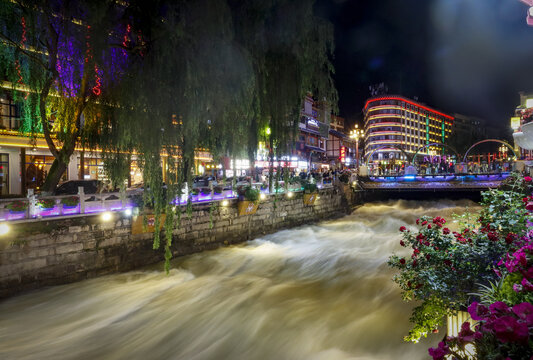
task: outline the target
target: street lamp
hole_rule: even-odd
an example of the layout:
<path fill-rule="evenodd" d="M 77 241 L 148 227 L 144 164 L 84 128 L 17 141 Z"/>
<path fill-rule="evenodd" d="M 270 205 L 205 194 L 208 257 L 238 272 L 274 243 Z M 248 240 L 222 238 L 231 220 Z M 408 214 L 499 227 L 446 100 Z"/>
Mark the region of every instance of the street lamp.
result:
<path fill-rule="evenodd" d="M 356 163 L 356 170 L 358 173 L 359 165 L 359 148 L 358 143 L 360 138 L 362 139 L 364 136 L 364 132 L 362 129 L 358 129 L 358 125 L 356 124 L 354 130 L 350 131 L 350 138 L 354 139 L 356 143 L 356 157 L 355 155 Z"/>

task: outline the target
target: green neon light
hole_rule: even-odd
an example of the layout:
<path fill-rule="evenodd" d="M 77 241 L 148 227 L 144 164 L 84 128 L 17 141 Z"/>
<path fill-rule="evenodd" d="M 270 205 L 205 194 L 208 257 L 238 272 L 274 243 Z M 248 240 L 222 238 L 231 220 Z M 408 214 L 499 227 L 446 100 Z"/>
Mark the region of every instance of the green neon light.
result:
<path fill-rule="evenodd" d="M 426 116 L 426 145 L 429 144 L 429 118 L 430 117 Z"/>

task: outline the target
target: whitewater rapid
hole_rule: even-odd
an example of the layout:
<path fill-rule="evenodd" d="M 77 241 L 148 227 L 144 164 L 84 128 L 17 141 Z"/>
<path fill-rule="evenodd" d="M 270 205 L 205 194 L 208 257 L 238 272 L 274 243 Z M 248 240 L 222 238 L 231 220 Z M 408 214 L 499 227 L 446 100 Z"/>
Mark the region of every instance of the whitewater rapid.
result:
<path fill-rule="evenodd" d="M 436 344 L 444 335 L 438 333 L 416 345 L 402 341 L 409 329 L 408 319 L 413 304 L 402 302 L 398 288 L 391 280 L 393 273 L 385 263 L 392 252 L 401 252 L 398 228 L 403 225 L 413 226 L 415 219 L 423 215 L 451 217 L 451 213 L 463 213 L 467 206 L 476 209 L 475 203 L 467 201 L 442 201 L 438 202 L 392 201 L 362 206 L 352 214 L 340 219 L 278 232 L 243 244 L 176 259 L 169 276 L 163 274 L 161 264 L 139 270 L 36 291 L 0 302 L 0 359 L 9 360 L 39 359 L 174 359 L 195 360 L 244 359 L 330 360 L 343 359 L 428 359 L 427 348 Z"/>

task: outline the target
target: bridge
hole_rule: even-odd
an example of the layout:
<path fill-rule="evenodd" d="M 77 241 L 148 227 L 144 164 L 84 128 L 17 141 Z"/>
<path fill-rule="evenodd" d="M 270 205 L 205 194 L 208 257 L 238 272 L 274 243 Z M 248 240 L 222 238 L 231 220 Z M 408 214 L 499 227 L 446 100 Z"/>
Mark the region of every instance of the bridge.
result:
<path fill-rule="evenodd" d="M 498 187 L 510 174 L 509 172 L 495 174 L 457 174 L 413 175 L 391 176 L 377 176 L 361 177 L 353 184 L 356 189 L 373 192 L 377 191 L 381 192 L 385 191 L 418 192 L 456 191 L 471 192 L 485 191 L 489 189 Z"/>

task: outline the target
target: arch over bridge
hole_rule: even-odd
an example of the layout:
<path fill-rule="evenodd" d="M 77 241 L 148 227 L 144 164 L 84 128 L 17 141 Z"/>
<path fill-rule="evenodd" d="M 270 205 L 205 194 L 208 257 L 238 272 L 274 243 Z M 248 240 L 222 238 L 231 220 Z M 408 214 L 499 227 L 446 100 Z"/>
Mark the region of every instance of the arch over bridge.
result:
<path fill-rule="evenodd" d="M 467 157 L 470 151 L 477 146 L 483 143 L 489 142 L 493 142 L 500 143 L 508 147 L 513 153 L 516 159 L 518 157 L 513 148 L 511 145 L 504 141 L 496 139 L 487 139 L 485 140 L 484 140 L 477 142 L 470 147 L 465 153 L 464 157 L 463 158 L 463 162 L 467 162 Z"/>

